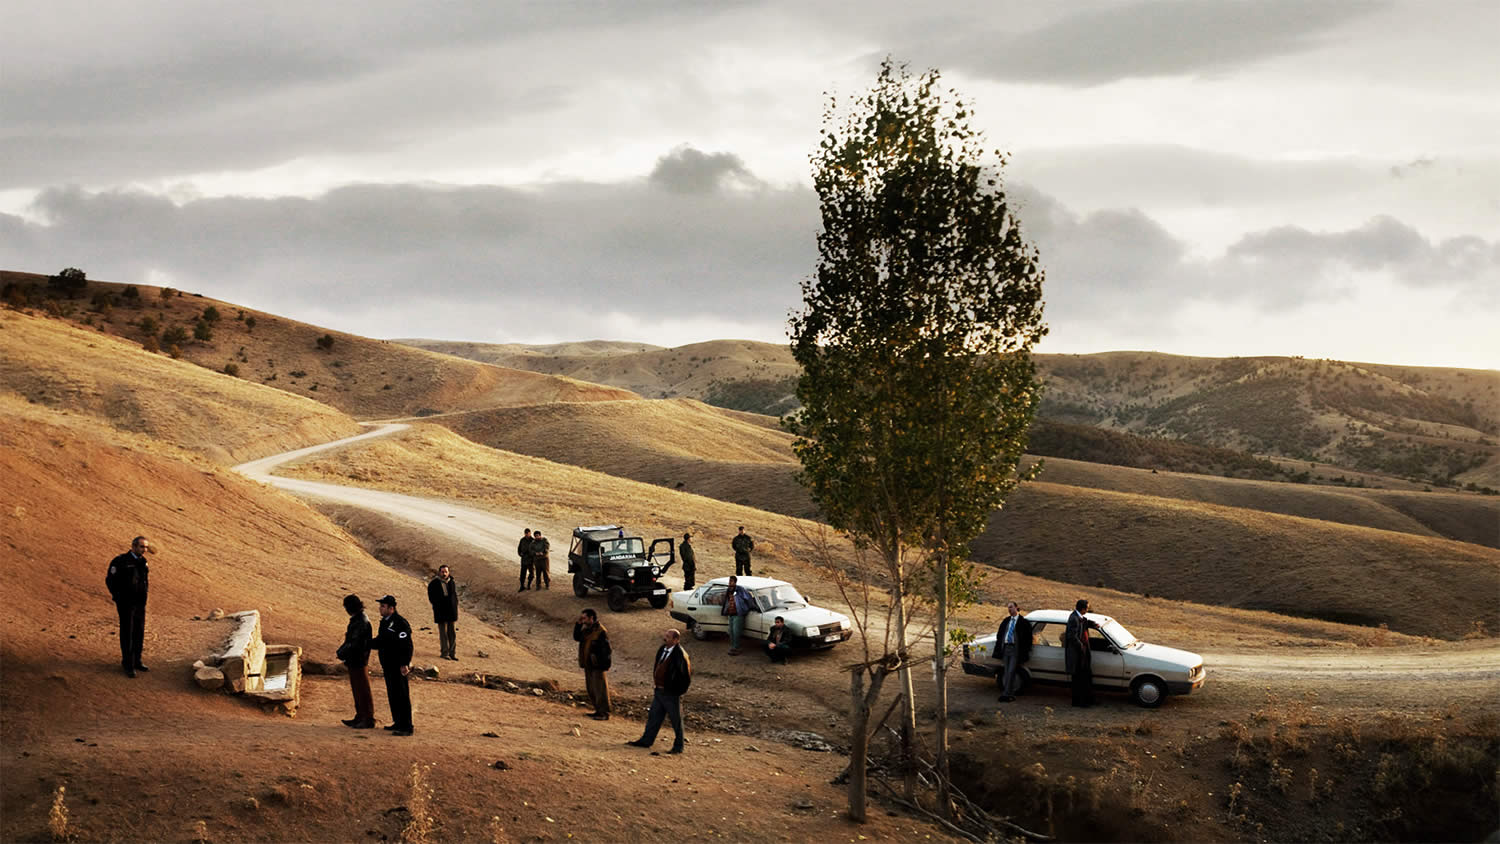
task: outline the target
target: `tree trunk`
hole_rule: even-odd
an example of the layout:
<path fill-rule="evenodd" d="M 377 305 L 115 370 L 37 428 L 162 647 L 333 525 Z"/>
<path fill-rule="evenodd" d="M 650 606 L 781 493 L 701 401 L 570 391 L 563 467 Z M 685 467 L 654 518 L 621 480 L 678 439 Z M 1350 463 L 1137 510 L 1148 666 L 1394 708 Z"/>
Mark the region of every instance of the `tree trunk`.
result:
<path fill-rule="evenodd" d="M 896 621 L 898 641 L 898 652 L 902 657 L 899 673 L 903 697 L 900 735 L 901 745 L 901 759 L 905 797 L 907 801 L 915 804 L 917 800 L 917 771 L 915 746 L 916 732 L 915 699 L 910 661 L 905 658 L 908 645 L 906 609 L 903 589 L 898 588 L 893 596 L 896 601 Z"/>
<path fill-rule="evenodd" d="M 946 677 L 947 669 L 945 650 L 947 639 L 949 588 L 947 557 L 945 553 L 940 553 L 937 577 L 936 623 L 934 633 L 935 652 L 934 656 L 936 704 L 936 728 L 935 745 L 938 809 L 940 816 L 951 821 L 953 816 L 950 789 L 948 750 L 948 707 Z"/>
<path fill-rule="evenodd" d="M 863 823 L 867 815 L 867 765 L 869 741 L 869 722 L 875 703 L 878 699 L 887 671 L 883 668 L 868 669 L 870 673 L 870 686 L 868 690 L 864 689 L 865 666 L 851 669 L 851 721 L 848 794 L 848 815 L 852 821 Z"/>

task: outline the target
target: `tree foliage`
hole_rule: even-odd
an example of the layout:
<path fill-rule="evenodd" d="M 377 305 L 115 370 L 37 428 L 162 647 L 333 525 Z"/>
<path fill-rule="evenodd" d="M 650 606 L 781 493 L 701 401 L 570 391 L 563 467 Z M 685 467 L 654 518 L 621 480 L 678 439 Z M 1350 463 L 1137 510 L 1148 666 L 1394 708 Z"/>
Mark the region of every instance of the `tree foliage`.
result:
<path fill-rule="evenodd" d="M 802 284 L 804 307 L 789 319 L 793 354 L 803 371 L 796 390 L 803 409 L 788 419 L 805 484 L 828 522 L 884 562 L 897 631 L 897 660 L 880 664 L 902 666 L 905 702 L 904 744 L 914 727 L 907 633 L 909 599 L 925 594 L 943 610 L 973 596 L 967 546 L 1017 483 L 1016 469 L 1041 394 L 1029 350 L 1044 334 L 1041 270 L 1036 251 L 1025 241 L 1000 184 L 1004 156 L 985 150 L 981 133 L 969 126 L 970 108 L 931 71 L 914 78 L 887 59 L 873 88 L 845 110 L 830 102 L 819 147 L 812 159 L 822 221 L 816 274 Z M 851 784 L 851 816 L 863 817 L 862 789 Z M 851 780 L 863 781 L 863 758 L 851 763 Z M 915 780 L 908 755 L 908 799 Z"/>

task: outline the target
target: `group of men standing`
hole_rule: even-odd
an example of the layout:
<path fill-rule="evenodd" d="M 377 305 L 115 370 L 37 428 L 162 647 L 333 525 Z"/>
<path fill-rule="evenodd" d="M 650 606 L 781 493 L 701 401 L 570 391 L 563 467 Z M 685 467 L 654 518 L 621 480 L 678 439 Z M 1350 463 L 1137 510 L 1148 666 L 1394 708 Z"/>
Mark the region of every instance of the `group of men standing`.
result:
<path fill-rule="evenodd" d="M 1070 678 L 1073 707 L 1088 707 L 1095 703 L 1092 675 L 1092 653 L 1090 631 L 1100 629 L 1099 625 L 1087 617 L 1089 606 L 1087 599 L 1079 599 L 1069 617 L 1064 631 L 1065 669 Z M 1033 642 L 1032 626 L 1020 612 L 1016 602 L 1012 601 L 1007 604 L 1008 615 L 999 626 L 995 643 L 996 653 L 1003 663 L 1000 702 L 1013 702 L 1021 689 L 1021 666 L 1028 661 Z"/>
<path fill-rule="evenodd" d="M 368 659 L 372 650 L 378 652 L 393 722 L 384 728 L 398 736 L 411 736 L 414 731 L 409 685 L 409 676 L 414 647 L 410 624 L 397 611 L 397 599 L 390 595 L 383 596 L 378 603 L 381 620 L 376 635 L 371 636 L 371 624 L 364 611 L 364 604 L 358 596 L 351 594 L 344 598 L 343 605 L 350 618 L 343 643 L 337 651 L 337 657 L 347 666 L 356 710 L 355 718 L 342 720 L 346 726 L 356 729 L 369 729 L 375 727 L 373 702 L 368 667 Z"/>
<path fill-rule="evenodd" d="M 527 527 L 522 539 L 518 543 L 517 551 L 520 564 L 520 585 L 518 591 L 525 591 L 532 588 L 539 589 L 550 589 L 550 540 L 544 537 L 540 529 L 534 532 Z"/>

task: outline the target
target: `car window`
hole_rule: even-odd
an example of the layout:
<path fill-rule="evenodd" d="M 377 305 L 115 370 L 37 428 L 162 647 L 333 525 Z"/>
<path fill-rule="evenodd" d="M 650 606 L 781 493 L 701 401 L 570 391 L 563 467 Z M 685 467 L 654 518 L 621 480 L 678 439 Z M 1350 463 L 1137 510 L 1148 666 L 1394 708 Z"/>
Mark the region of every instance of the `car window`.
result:
<path fill-rule="evenodd" d="M 761 612 L 777 607 L 784 607 L 805 606 L 807 602 L 794 587 L 785 584 L 756 590 L 752 594 Z"/>
<path fill-rule="evenodd" d="M 1125 649 L 1132 647 L 1137 641 L 1135 637 L 1119 623 L 1111 619 L 1102 625 L 1103 630 L 1118 647 Z"/>
<path fill-rule="evenodd" d="M 707 588 L 702 595 L 701 602 L 706 605 L 723 605 L 727 591 L 727 587 L 723 585 L 715 585 Z"/>
<path fill-rule="evenodd" d="M 1054 646 L 1058 643 L 1052 640 L 1052 628 L 1056 626 L 1045 623 L 1033 623 L 1032 631 L 1033 633 L 1033 645 L 1050 646 Z"/>

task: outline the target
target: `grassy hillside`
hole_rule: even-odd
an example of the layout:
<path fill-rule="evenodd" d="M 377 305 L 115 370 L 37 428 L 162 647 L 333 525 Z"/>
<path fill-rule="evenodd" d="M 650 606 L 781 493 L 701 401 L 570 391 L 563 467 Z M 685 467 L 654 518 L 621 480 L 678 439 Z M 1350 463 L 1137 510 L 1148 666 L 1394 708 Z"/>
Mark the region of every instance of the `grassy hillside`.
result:
<path fill-rule="evenodd" d="M 1037 355 L 1038 370 L 1047 386 L 1040 416 L 1059 423 L 1079 424 L 1251 455 L 1323 462 L 1353 470 L 1459 487 L 1500 489 L 1500 371 L 1410 367 L 1292 358 L 1196 358 L 1145 352 L 1116 352 L 1090 355 Z M 586 353 L 554 347 L 489 346 L 469 344 L 442 346 L 456 354 L 627 388 L 648 397 L 689 397 L 737 409 L 777 414 L 796 408 L 792 388 L 798 370 L 787 346 L 746 341 L 717 341 L 669 349 L 631 350 L 628 344 L 592 344 Z M 1188 464 L 1165 467 L 1187 471 L 1205 455 L 1196 455 Z M 1099 443 L 1074 443 L 1068 448 L 1097 448 Z M 432 347 L 431 341 L 409 341 Z"/>
<path fill-rule="evenodd" d="M 360 429 L 353 419 L 328 405 L 145 351 L 139 345 L 58 320 L 11 311 L 0 311 L 0 394 L 25 403 L 100 420 L 117 430 L 145 435 L 160 443 L 175 445 L 222 463 L 234 463 L 355 433 Z"/>
<path fill-rule="evenodd" d="M 0 271 L 6 300 L 98 331 L 160 348 L 164 357 L 175 347 L 181 358 L 201 366 L 322 402 L 360 419 L 397 417 L 512 404 L 630 398 L 631 392 L 528 371 L 503 368 L 416 349 L 401 344 L 336 332 L 228 303 L 169 289 L 91 282 L 73 298 L 48 293 L 48 276 Z M 207 326 L 207 339 L 201 339 L 200 325 Z"/>

